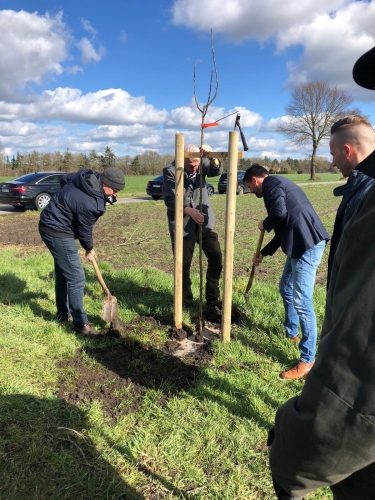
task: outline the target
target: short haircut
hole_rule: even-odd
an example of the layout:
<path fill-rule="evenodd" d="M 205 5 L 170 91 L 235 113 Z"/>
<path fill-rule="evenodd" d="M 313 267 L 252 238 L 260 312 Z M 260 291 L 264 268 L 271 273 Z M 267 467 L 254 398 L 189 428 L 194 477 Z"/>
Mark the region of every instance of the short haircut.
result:
<path fill-rule="evenodd" d="M 263 178 L 269 175 L 268 169 L 264 166 L 255 163 L 249 167 L 246 171 L 244 175 L 243 181 L 246 182 L 251 182 L 252 177 Z"/>
<path fill-rule="evenodd" d="M 193 144 L 188 144 L 190 145 L 187 145 L 184 149 L 185 152 L 199 152 L 199 147 Z"/>
<path fill-rule="evenodd" d="M 337 121 L 332 125 L 331 130 L 331 135 L 332 135 L 339 131 L 345 131 L 349 130 L 354 127 L 361 125 L 372 128 L 372 126 L 368 119 L 360 115 L 356 115 L 352 114 Z"/>

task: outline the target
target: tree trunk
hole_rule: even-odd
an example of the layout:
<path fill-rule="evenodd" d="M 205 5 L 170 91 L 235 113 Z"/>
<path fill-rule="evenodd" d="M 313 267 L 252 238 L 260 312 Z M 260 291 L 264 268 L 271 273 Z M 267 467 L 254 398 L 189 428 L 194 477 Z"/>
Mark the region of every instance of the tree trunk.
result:
<path fill-rule="evenodd" d="M 313 149 L 311 157 L 310 172 L 310 180 L 315 180 L 315 164 L 317 149 L 317 145 L 315 144 L 313 144 Z"/>

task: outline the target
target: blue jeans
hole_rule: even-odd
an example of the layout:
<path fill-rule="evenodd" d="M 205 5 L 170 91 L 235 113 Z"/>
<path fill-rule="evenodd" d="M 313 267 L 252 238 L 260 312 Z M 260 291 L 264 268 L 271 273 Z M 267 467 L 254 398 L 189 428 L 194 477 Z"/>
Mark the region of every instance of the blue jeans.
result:
<path fill-rule="evenodd" d="M 283 273 L 279 283 L 279 291 L 284 302 L 285 314 L 285 320 L 284 324 L 286 336 L 292 338 L 298 336 L 298 327 L 300 323 L 301 328 L 302 338 L 299 344 L 299 348 L 301 353 L 300 360 L 304 362 L 309 363 L 315 360 L 315 353 L 317 337 L 317 329 L 316 318 L 313 303 L 313 293 L 317 267 L 321 260 L 326 244 L 325 239 L 314 247 L 306 251 L 299 259 L 287 257 L 285 264 Z"/>
<path fill-rule="evenodd" d="M 78 247 L 73 238 L 57 238 L 44 233 L 40 232 L 41 237 L 54 258 L 55 280 L 55 297 L 57 309 L 56 315 L 58 320 L 62 321 L 67 319 L 69 314 L 72 314 L 74 326 L 80 326 L 89 321 L 83 307 L 83 302 L 85 282 L 85 275 L 78 252 Z"/>

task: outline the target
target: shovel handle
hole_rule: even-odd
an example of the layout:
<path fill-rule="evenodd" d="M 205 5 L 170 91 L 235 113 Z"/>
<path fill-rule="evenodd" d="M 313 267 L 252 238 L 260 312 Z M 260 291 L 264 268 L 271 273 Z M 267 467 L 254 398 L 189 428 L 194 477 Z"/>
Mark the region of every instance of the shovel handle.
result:
<path fill-rule="evenodd" d="M 109 297 L 111 296 L 110 292 L 105 283 L 103 278 L 96 261 L 95 257 L 92 257 L 91 260 L 93 266 L 96 273 L 98 279 L 106 295 Z"/>
<path fill-rule="evenodd" d="M 254 264 L 251 269 L 251 271 L 245 294 L 246 295 L 246 299 L 248 299 L 249 294 L 253 281 L 255 273 L 255 269 L 256 267 Z M 259 257 L 261 248 L 263 241 L 265 230 L 264 229 L 260 231 L 260 232 L 255 255 L 257 257 Z"/>

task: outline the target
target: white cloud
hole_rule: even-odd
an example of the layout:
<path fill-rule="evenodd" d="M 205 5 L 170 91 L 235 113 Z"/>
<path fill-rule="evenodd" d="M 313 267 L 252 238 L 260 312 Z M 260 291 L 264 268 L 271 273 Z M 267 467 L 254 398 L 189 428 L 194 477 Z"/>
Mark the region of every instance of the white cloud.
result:
<path fill-rule="evenodd" d="M 219 10 L 215 0 L 176 0 L 172 8 L 172 21 L 178 25 L 184 25 L 195 30 L 208 32 L 212 27 L 215 33 L 220 33 L 235 41 L 254 40 L 259 42 L 274 41 L 278 52 L 297 45 L 303 47 L 303 53 L 299 61 L 290 61 L 287 66 L 289 76 L 286 85 L 323 79 L 348 90 L 358 99 L 369 100 L 373 99 L 373 95 L 366 90 L 359 88 L 352 80 L 351 73 L 354 63 L 360 55 L 375 45 L 374 21 L 375 17 L 375 2 L 346 0 L 307 0 L 298 2 L 294 0 L 249 0 L 240 2 L 239 0 L 221 0 Z"/>
<path fill-rule="evenodd" d="M 121 31 L 120 36 L 119 38 L 121 42 L 125 43 L 127 40 L 127 35 L 125 31 Z"/>
<path fill-rule="evenodd" d="M 33 82 L 39 84 L 44 76 L 60 75 L 63 71 L 62 63 L 68 56 L 69 47 L 72 41 L 72 36 L 70 31 L 63 21 L 61 12 L 53 16 L 40 16 L 36 13 L 30 13 L 23 11 L 1 10 L 0 15 L 0 97 L 12 94 L 14 87 L 23 88 L 27 82 Z"/>
<path fill-rule="evenodd" d="M 353 66 L 358 57 L 375 45 L 375 36 L 373 28 L 373 21 L 375 17 L 375 3 L 355 2 L 338 11 L 335 16 L 331 17 L 327 14 L 318 16 L 310 23 L 299 25 L 278 35 L 278 49 L 282 50 L 286 47 L 298 44 L 304 45 L 304 52 L 298 63 L 289 63 L 288 67 L 289 73 L 289 79 L 287 83 L 291 84 L 324 79 L 349 90 L 358 98 L 370 94 L 354 84 L 351 74 Z"/>
<path fill-rule="evenodd" d="M 77 47 L 81 50 L 82 61 L 85 66 L 92 61 L 99 62 L 106 53 L 105 48 L 100 45 L 97 51 L 92 44 L 88 39 L 84 37 L 77 43 Z"/>
<path fill-rule="evenodd" d="M 55 120 L 80 123 L 95 124 L 124 124 L 141 123 L 152 125 L 163 123 L 167 116 L 167 110 L 158 110 L 146 102 L 144 97 L 134 97 L 124 90 L 118 89 L 109 89 L 83 94 L 79 89 L 58 87 L 54 90 L 45 90 L 41 96 L 35 96 L 34 101 L 26 103 L 14 103 L 0 102 L 0 119 L 6 120 L 23 119 L 42 121 Z"/>
<path fill-rule="evenodd" d="M 85 19 L 81 19 L 81 23 L 84 30 L 89 32 L 94 36 L 96 36 L 97 32 L 98 31 L 94 28 L 92 27 L 91 22 Z"/>
<path fill-rule="evenodd" d="M 261 0 L 241 0 L 220 0 L 220 9 L 217 0 L 176 0 L 172 8 L 172 21 L 177 25 L 183 25 L 199 31 L 208 31 L 212 28 L 216 32 L 224 34 L 234 41 L 251 40 L 265 41 L 277 33 L 313 18 L 317 15 L 334 11 L 348 4 L 350 0 L 330 0 L 328 7 L 326 0 L 306 0 L 302 1 L 290 0 Z"/>
<path fill-rule="evenodd" d="M 248 110 L 242 106 L 238 106 L 228 110 L 222 107 L 218 107 L 211 105 L 208 110 L 204 123 L 211 123 L 219 120 L 219 129 L 223 128 L 232 129 L 234 126 L 235 120 L 235 116 L 234 112 L 240 113 L 241 117 L 240 122 L 241 128 L 252 127 L 257 127 L 261 125 L 263 119 L 258 113 Z M 179 129 L 182 128 L 196 128 L 201 126 L 202 120 L 202 116 L 200 112 L 197 108 L 193 98 L 189 106 L 180 107 L 171 111 L 165 126 Z M 230 113 L 231 115 L 224 119 L 222 118 Z"/>
<path fill-rule="evenodd" d="M 83 73 L 83 68 L 79 66 L 75 65 L 77 66 L 73 66 L 66 69 L 67 74 L 71 74 L 74 75 L 78 73 Z"/>

